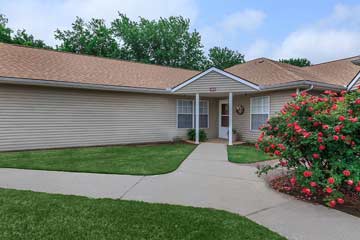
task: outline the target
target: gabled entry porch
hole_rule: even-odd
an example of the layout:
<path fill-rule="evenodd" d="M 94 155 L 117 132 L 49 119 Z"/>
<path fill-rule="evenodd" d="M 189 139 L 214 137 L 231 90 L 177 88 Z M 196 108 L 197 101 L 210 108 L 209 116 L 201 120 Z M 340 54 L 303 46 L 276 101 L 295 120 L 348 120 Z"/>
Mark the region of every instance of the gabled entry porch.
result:
<path fill-rule="evenodd" d="M 196 134 L 194 143 L 199 144 L 199 133 L 202 126 L 201 109 L 201 102 L 205 100 L 211 100 L 215 103 L 209 111 L 213 111 L 217 113 L 216 122 L 212 122 L 208 128 L 211 128 L 211 132 L 216 132 L 215 138 L 227 139 L 229 145 L 233 145 L 234 115 L 235 108 L 234 103 L 234 97 L 238 98 L 238 105 L 242 107 L 241 100 L 242 96 L 247 96 L 251 94 L 255 94 L 259 91 L 259 87 L 256 85 L 231 74 L 216 68 L 211 68 L 200 74 L 172 89 L 173 93 L 193 98 L 194 116 L 194 122 L 193 126 Z M 248 128 L 248 126 L 244 126 L 244 128 Z"/>

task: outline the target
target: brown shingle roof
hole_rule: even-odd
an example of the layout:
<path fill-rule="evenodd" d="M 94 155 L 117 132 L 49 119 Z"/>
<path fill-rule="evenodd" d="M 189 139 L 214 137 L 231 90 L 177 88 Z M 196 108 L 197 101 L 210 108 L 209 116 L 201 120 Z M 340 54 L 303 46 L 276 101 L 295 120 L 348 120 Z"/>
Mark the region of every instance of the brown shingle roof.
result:
<path fill-rule="evenodd" d="M 350 83 L 353 79 L 360 71 L 360 66 L 353 64 L 352 61 L 360 57 L 353 57 L 351 58 L 343 59 L 302 68 L 288 64 L 282 63 L 264 58 L 256 59 L 243 64 L 236 65 L 225 70 L 244 79 L 245 79 L 260 85 L 272 85 L 304 80 L 309 80 L 319 82 L 344 86 Z"/>
<path fill-rule="evenodd" d="M 79 83 L 96 84 L 129 87 L 161 89 L 171 88 L 180 84 L 200 73 L 197 71 L 147 64 L 83 55 L 39 49 L 0 43 L 0 76 L 5 77 L 46 80 L 53 80 L 66 82 Z M 239 77 L 261 86 L 267 86 L 304 80 L 308 80 L 325 83 L 334 84 L 342 86 L 349 84 L 360 71 L 360 66 L 353 64 L 352 61 L 360 57 L 352 57 L 302 68 L 264 58 L 256 59 L 243 64 L 236 65 L 225 70 Z"/>
<path fill-rule="evenodd" d="M 7 77 L 47 80 L 53 80 L 69 82 L 121 86 L 147 88 L 154 88 L 163 89 L 170 88 L 190 78 L 198 73 L 197 71 L 147 64 L 90 56 L 25 47 L 14 45 L 0 43 L 0 76 Z"/>

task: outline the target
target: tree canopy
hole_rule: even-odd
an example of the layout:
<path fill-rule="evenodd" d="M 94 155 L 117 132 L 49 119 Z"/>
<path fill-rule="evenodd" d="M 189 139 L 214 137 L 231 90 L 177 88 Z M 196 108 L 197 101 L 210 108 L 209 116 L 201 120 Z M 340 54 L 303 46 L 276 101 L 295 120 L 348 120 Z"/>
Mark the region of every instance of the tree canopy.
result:
<path fill-rule="evenodd" d="M 208 61 L 208 67 L 214 66 L 220 69 L 224 69 L 233 66 L 237 64 L 240 64 L 245 62 L 244 55 L 236 51 L 226 48 L 228 47 L 222 48 L 218 47 L 214 47 L 209 50 Z"/>
<path fill-rule="evenodd" d="M 61 42 L 57 49 L 63 51 L 106 57 L 119 58 L 119 47 L 116 41 L 110 28 L 105 25 L 105 21 L 101 19 L 93 19 L 88 22 L 90 23 L 85 23 L 83 19 L 77 17 L 75 21 L 72 25 L 72 29 L 62 31 L 58 29 L 55 32 L 55 38 Z"/>
<path fill-rule="evenodd" d="M 206 69 L 212 66 L 223 69 L 245 62 L 243 54 L 228 48 L 214 47 L 210 49 L 208 55 L 204 54 L 204 49 L 199 32 L 190 29 L 190 20 L 179 16 L 174 16 L 167 18 L 161 18 L 157 20 L 150 20 L 140 17 L 138 21 L 133 21 L 123 14 L 119 13 L 118 17 L 108 24 L 102 19 L 98 19 L 94 18 L 87 22 L 78 16 L 72 24 L 72 28 L 68 30 L 57 29 L 54 34 L 55 39 L 60 41 L 55 50 L 85 54 L 155 64 L 191 69 L 202 70 Z M 5 16 L 0 14 L 0 42 L 11 43 L 42 48 L 51 48 L 41 40 L 35 39 L 33 35 L 29 34 L 24 30 L 20 30 L 14 31 L 7 26 L 8 20 Z"/>
<path fill-rule="evenodd" d="M 27 33 L 26 30 L 17 30 L 15 34 L 13 34 L 14 31 L 8 27 L 7 28 L 8 20 L 3 14 L 0 14 L 0 42 L 2 42 L 16 44 L 34 47 L 41 48 L 51 48 L 51 47 L 47 45 L 41 40 L 35 39 L 33 35 Z"/>
<path fill-rule="evenodd" d="M 311 63 L 308 59 L 304 58 L 292 58 L 288 59 L 280 59 L 279 62 L 285 63 L 300 67 L 310 66 L 311 64 Z"/>

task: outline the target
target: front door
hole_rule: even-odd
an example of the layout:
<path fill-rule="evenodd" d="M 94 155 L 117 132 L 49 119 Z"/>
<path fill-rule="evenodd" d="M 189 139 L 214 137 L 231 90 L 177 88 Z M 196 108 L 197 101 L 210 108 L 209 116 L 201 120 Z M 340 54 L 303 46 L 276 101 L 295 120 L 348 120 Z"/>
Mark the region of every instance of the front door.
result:
<path fill-rule="evenodd" d="M 229 115 L 229 111 L 228 100 L 220 100 L 219 103 L 219 138 L 228 139 Z"/>

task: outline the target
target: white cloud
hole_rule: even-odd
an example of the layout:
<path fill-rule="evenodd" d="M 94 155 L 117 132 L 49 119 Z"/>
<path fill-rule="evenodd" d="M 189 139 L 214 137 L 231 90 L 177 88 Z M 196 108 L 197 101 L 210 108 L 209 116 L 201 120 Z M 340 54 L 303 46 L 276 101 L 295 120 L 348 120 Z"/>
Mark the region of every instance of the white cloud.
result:
<path fill-rule="evenodd" d="M 234 48 L 236 50 L 240 49 L 239 44 L 240 44 L 239 40 L 244 31 L 253 31 L 260 27 L 266 17 L 265 13 L 259 10 L 253 9 L 245 9 L 247 10 L 238 11 L 231 14 L 225 17 L 219 21 L 214 23 L 210 25 L 207 25 L 199 29 L 199 31 L 202 37 L 202 42 L 205 47 L 205 51 L 214 46 Z"/>
<path fill-rule="evenodd" d="M 117 16 L 118 11 L 125 14 L 129 17 L 135 20 L 139 16 L 151 19 L 155 19 L 161 17 L 166 17 L 174 15 L 181 15 L 185 17 L 190 18 L 192 22 L 195 22 L 198 14 L 198 8 L 195 0 L 174 0 L 170 1 L 164 0 L 97 0 L 79 0 L 47 1 L 35 0 L 29 1 L 25 0 L 11 1 L 0 0 L 1 12 L 5 14 L 9 19 L 9 26 L 14 29 L 25 29 L 36 37 L 45 40 L 48 44 L 55 45 L 55 39 L 53 38 L 54 32 L 57 28 L 64 29 L 69 29 L 76 16 L 80 16 L 87 20 L 91 18 L 104 18 L 108 23 Z"/>
<path fill-rule="evenodd" d="M 309 59 L 314 63 L 347 57 L 360 54 L 360 32 L 330 29 L 326 30 L 312 29 L 304 29 L 290 34 L 282 43 L 280 47 L 275 54 L 275 58 L 305 57 Z"/>
<path fill-rule="evenodd" d="M 245 57 L 247 61 L 257 58 L 265 56 L 269 50 L 270 46 L 270 43 L 267 41 L 262 39 L 258 39 L 253 43 L 244 51 Z"/>
<path fill-rule="evenodd" d="M 266 15 L 263 11 L 252 9 L 247 9 L 245 10 L 236 12 L 226 17 L 221 24 L 225 29 L 225 30 L 229 31 L 244 30 L 249 31 L 257 29 L 263 22 L 265 19 Z"/>
<path fill-rule="evenodd" d="M 335 6 L 332 14 L 316 23 L 311 26 L 300 29 L 290 33 L 282 42 L 279 47 L 274 50 L 273 58 L 306 57 L 315 63 L 352 56 L 360 54 L 360 21 L 358 16 L 360 15 L 360 5 L 353 6 L 340 4 Z"/>

